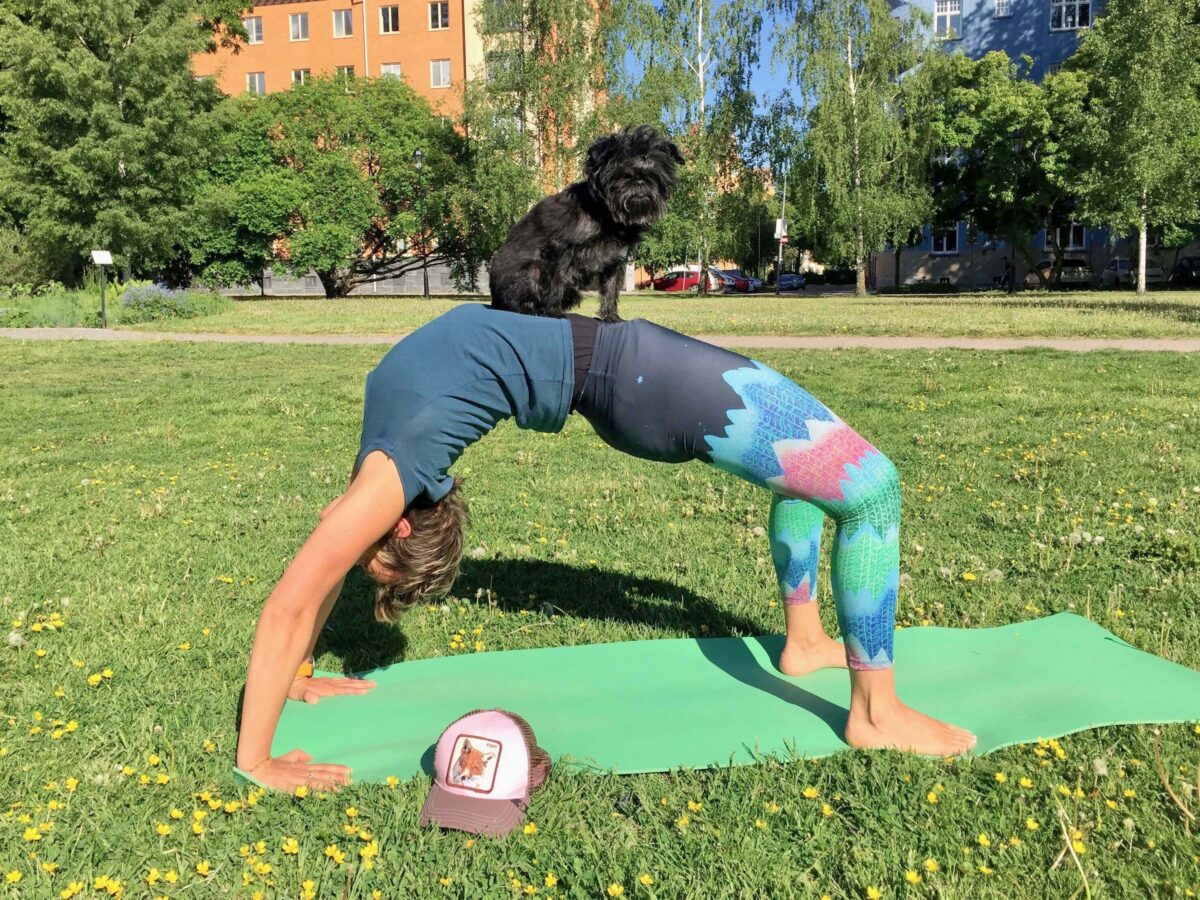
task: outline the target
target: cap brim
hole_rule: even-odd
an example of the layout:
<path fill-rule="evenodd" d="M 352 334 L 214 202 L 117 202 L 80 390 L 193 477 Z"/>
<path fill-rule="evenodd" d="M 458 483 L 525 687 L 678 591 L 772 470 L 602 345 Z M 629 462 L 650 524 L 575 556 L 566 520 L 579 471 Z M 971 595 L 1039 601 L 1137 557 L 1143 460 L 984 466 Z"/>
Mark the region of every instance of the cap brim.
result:
<path fill-rule="evenodd" d="M 442 827 L 502 838 L 524 821 L 525 811 L 516 800 L 467 797 L 451 793 L 434 784 L 422 808 L 420 822 L 422 826 L 433 823 Z"/>

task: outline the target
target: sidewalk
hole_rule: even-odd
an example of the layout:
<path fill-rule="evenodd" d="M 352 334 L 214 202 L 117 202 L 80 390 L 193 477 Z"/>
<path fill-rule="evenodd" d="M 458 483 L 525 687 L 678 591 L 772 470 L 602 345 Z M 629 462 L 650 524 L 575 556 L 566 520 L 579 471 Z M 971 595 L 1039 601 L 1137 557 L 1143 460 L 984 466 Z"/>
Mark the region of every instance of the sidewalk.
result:
<path fill-rule="evenodd" d="M 727 348 L 818 349 L 824 350 L 856 348 L 890 350 L 931 349 L 955 349 L 1000 351 L 1036 348 L 1078 352 L 1105 350 L 1200 353 L 1200 338 L 1181 339 L 1159 338 L 995 338 L 900 336 L 784 336 L 762 335 L 694 335 L 696 339 Z M 21 340 L 80 340 L 128 342 L 163 341 L 214 343 L 312 344 L 321 345 L 389 345 L 404 337 L 403 333 L 393 334 L 343 335 L 339 334 L 257 335 L 121 331 L 86 328 L 0 328 L 0 337 Z"/>

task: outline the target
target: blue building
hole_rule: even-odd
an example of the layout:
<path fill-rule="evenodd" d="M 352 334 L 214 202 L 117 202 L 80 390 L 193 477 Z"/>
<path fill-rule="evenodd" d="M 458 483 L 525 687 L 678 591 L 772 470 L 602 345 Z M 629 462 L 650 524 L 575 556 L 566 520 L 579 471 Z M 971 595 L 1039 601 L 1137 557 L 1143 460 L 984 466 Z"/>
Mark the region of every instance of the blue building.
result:
<path fill-rule="evenodd" d="M 1082 33 L 1102 11 L 1104 0 L 913 0 L 912 5 L 919 5 L 932 19 L 934 32 L 948 52 L 961 52 L 975 59 L 993 51 L 1003 51 L 1014 61 L 1027 54 L 1034 62 L 1028 76 L 1038 81 L 1057 69 L 1076 50 Z M 945 283 L 978 288 L 995 286 L 1003 279 L 1008 259 L 1014 256 L 1005 242 L 978 235 L 972 244 L 965 221 L 953 228 L 937 231 L 927 226 L 921 244 L 901 250 L 900 284 Z M 1086 259 L 1096 283 L 1112 257 L 1128 253 L 1124 240 L 1116 247 L 1105 229 L 1091 229 L 1074 222 L 1063 229 L 1058 239 L 1070 257 Z M 870 272 L 875 288 L 895 286 L 895 254 L 889 251 L 875 256 Z M 1040 259 L 1052 257 L 1052 244 L 1044 230 L 1036 236 L 1032 253 Z M 1027 277 L 1028 265 L 1019 252 L 1014 258 L 1018 285 Z M 897 3 L 898 14 L 905 4 Z"/>

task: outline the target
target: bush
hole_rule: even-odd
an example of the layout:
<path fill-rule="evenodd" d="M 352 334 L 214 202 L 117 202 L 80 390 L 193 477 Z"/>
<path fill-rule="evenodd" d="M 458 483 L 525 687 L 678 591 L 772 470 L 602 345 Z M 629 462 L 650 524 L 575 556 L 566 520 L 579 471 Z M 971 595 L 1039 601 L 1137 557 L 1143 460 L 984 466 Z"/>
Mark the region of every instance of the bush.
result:
<path fill-rule="evenodd" d="M 99 327 L 101 323 L 99 289 L 67 291 L 59 283 L 36 287 L 24 284 L 0 290 L 0 327 Z M 232 301 L 219 295 L 203 292 L 175 291 L 146 282 L 111 288 L 108 295 L 107 314 L 109 323 L 131 324 L 165 318 L 190 318 L 209 315 L 226 310 L 232 306 Z"/>
<path fill-rule="evenodd" d="M 178 291 L 156 284 L 143 283 L 127 285 L 120 297 L 119 321 L 123 323 L 144 322 L 164 318 L 193 318 L 221 311 L 230 305 L 232 301 L 215 294 L 187 291 Z"/>

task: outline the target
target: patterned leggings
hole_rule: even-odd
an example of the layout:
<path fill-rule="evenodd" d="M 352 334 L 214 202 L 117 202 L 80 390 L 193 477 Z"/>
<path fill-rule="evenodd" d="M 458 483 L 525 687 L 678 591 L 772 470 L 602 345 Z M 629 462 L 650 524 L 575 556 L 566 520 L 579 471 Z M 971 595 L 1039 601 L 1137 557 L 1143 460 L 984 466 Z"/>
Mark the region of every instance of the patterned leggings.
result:
<path fill-rule="evenodd" d="M 892 462 L 810 394 L 779 373 L 755 361 L 640 320 L 601 325 L 578 409 L 608 444 L 633 455 L 669 463 L 700 459 L 774 492 L 769 521 L 770 548 L 784 602 L 807 603 L 816 599 L 818 558 L 824 515 L 833 519 L 837 528 L 831 561 L 831 584 L 849 665 L 856 669 L 880 669 L 892 666 L 894 621 L 899 579 L 900 484 Z"/>

